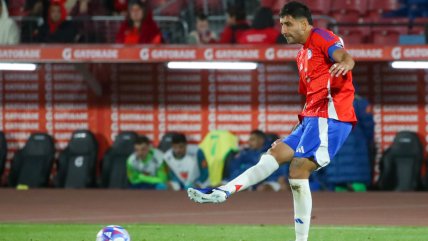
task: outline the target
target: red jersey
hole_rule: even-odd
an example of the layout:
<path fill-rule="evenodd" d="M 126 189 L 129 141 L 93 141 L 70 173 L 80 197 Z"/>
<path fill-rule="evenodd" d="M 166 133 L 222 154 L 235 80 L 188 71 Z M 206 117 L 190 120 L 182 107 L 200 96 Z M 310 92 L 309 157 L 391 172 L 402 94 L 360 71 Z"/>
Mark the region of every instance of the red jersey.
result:
<path fill-rule="evenodd" d="M 306 104 L 304 109 L 299 116 L 300 119 L 305 116 L 315 116 L 334 119 L 345 122 L 350 122 L 355 123 L 357 121 L 353 106 L 354 94 L 354 87 L 352 81 L 352 74 L 350 70 L 346 75 L 337 77 L 333 76 L 329 73 L 329 69 L 334 63 L 332 56 L 333 52 L 338 49 L 344 47 L 339 38 L 330 31 L 318 28 L 313 28 L 306 42 L 297 55 L 297 62 L 300 80 L 299 81 L 299 93 L 306 96 Z"/>
<path fill-rule="evenodd" d="M 275 44 L 280 34 L 280 33 L 277 29 L 272 27 L 273 28 L 259 29 L 250 29 L 243 32 L 237 39 L 237 43 L 242 44 Z"/>

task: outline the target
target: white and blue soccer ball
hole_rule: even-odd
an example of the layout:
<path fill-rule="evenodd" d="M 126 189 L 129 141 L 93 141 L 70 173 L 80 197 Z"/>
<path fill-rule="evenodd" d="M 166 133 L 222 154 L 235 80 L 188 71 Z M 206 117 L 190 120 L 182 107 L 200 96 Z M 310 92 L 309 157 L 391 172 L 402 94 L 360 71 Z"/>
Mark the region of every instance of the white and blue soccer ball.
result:
<path fill-rule="evenodd" d="M 105 227 L 97 233 L 96 241 L 131 241 L 131 239 L 129 233 L 123 227 L 116 225 L 110 225 Z"/>

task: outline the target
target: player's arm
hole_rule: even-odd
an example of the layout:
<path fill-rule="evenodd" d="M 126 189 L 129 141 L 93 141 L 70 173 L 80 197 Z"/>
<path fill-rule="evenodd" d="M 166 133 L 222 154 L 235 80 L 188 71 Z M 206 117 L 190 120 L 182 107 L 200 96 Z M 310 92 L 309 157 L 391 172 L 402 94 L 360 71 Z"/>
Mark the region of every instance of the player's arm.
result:
<path fill-rule="evenodd" d="M 355 63 L 352 57 L 346 50 L 342 48 L 338 48 L 333 52 L 332 57 L 335 62 L 331 67 L 329 71 L 330 72 L 332 76 L 336 76 L 337 77 L 341 75 L 346 75 L 348 71 L 350 71 L 354 68 L 355 64 Z"/>

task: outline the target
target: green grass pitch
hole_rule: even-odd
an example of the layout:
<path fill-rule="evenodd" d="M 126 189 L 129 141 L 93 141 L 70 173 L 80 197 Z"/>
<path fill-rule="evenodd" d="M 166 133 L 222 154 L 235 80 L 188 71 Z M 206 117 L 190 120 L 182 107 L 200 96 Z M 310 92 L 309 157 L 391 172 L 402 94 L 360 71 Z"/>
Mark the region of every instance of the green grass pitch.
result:
<path fill-rule="evenodd" d="M 165 225 L 143 224 L 128 224 L 122 226 L 130 232 L 132 241 L 262 241 L 266 240 L 273 241 L 294 241 L 294 230 L 292 226 L 256 225 Z M 428 240 L 428 228 L 424 227 L 372 227 L 350 226 L 315 226 L 311 228 L 310 236 L 310 240 L 323 241 L 418 241 Z M 96 233 L 105 225 L 81 224 L 0 224 L 0 241 L 95 241 Z"/>

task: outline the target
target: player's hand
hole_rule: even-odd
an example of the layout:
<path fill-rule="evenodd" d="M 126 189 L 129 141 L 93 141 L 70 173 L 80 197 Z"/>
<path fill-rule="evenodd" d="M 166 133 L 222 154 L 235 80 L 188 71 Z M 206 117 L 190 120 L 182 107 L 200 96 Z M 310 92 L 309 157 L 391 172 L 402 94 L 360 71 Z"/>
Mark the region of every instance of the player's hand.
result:
<path fill-rule="evenodd" d="M 345 63 L 341 62 L 342 63 L 336 63 L 332 65 L 329 71 L 332 76 L 339 77 L 341 75 L 346 75 L 348 71 L 350 71 L 352 69 L 351 66 L 350 66 Z"/>

